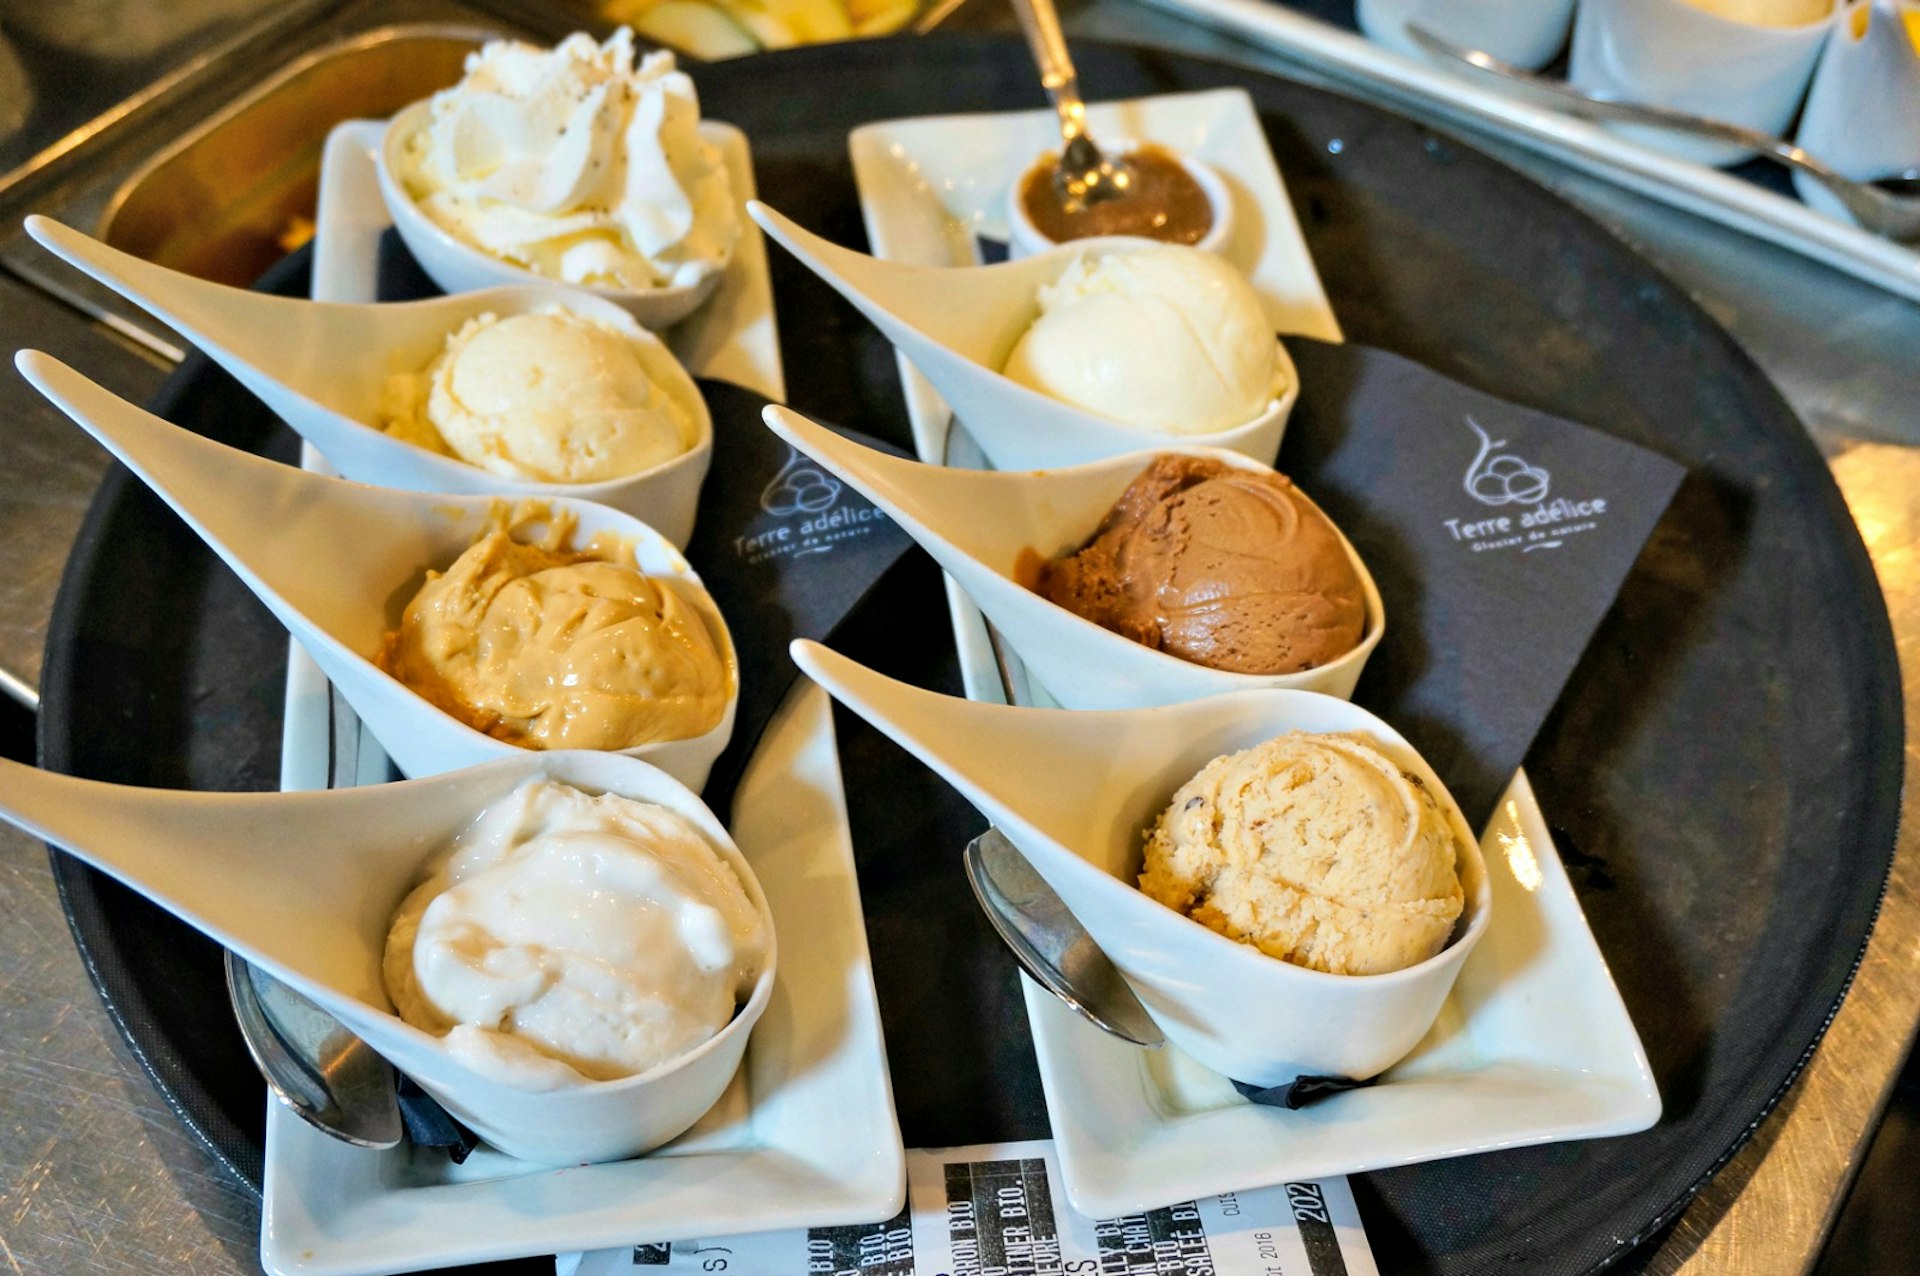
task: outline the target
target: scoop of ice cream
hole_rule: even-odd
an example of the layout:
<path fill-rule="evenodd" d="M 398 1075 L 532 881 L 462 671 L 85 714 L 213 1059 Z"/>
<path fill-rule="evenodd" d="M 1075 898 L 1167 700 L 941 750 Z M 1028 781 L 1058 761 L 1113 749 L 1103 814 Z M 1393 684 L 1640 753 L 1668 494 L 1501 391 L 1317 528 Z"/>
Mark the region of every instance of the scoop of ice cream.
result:
<path fill-rule="evenodd" d="M 719 149 L 701 138 L 696 90 L 668 52 L 649 54 L 635 67 L 632 31 L 622 27 L 602 45 L 578 33 L 551 50 L 513 41 L 492 41 L 468 58 L 464 80 L 431 98 L 425 124 L 404 142 L 399 178 L 424 212 L 442 228 L 472 246 L 556 280 L 636 289 L 690 285 L 725 267 L 739 234 L 739 211 Z"/>
<path fill-rule="evenodd" d="M 518 543 L 498 528 L 464 551 L 444 573 L 430 571 L 380 654 L 381 667 L 441 709 L 476 729 L 521 747 L 613 750 L 703 735 L 721 722 L 731 691 L 731 675 L 699 612 L 670 582 L 648 577 L 631 566 L 583 553 Z"/>
<path fill-rule="evenodd" d="M 724 1027 L 760 975 L 771 931 L 733 869 L 690 822 L 670 809 L 609 794 L 593 796 L 562 784 L 531 780 L 480 814 L 403 902 L 392 921 L 383 964 L 387 991 L 403 1021 L 439 1036 L 468 1066 L 506 1084 L 536 1090 L 637 1075 L 690 1051 Z"/>
<path fill-rule="evenodd" d="M 1457 846 L 1447 819 L 1424 784 L 1399 768 L 1365 735 L 1292 732 L 1250 749 L 1216 758 L 1180 789 L 1148 833 L 1140 887 L 1147 895 L 1217 932 L 1282 960 L 1333 974 L 1379 974 L 1418 964 L 1444 948 L 1465 902 L 1456 869 Z"/>
<path fill-rule="evenodd" d="M 1036 588 L 1043 597 L 1122 636 L 1189 661 L 1232 672 L 1267 675 L 1293 673 L 1323 665 L 1351 651 L 1365 634 L 1366 606 L 1362 582 L 1335 527 L 1286 477 L 1267 471 L 1241 470 L 1210 458 L 1164 453 L 1132 482 L 1085 546 L 1042 566 Z"/>
<path fill-rule="evenodd" d="M 1688 0 L 1696 7 L 1730 20 L 1753 25 L 1785 27 L 1803 26 L 1825 19 L 1833 10 L 1833 0 Z"/>
<path fill-rule="evenodd" d="M 552 307 L 502 319 L 486 313 L 465 323 L 421 377 L 399 374 L 386 398 L 386 429 L 396 437 L 447 453 L 505 478 L 546 482 L 593 482 L 638 473 L 686 452 L 697 440 L 690 409 L 668 388 L 685 379 L 664 344 L 636 324 L 622 325 Z"/>
<path fill-rule="evenodd" d="M 1162 244 L 1120 254 L 1076 257 L 1059 279 L 1039 291 L 1040 314 L 1016 344 L 1004 367 L 1005 375 L 1024 386 L 1128 427 L 1185 434 L 1215 433 L 1242 425 L 1263 413 L 1282 388 L 1275 334 L 1250 283 L 1222 257 L 1194 248 Z"/>

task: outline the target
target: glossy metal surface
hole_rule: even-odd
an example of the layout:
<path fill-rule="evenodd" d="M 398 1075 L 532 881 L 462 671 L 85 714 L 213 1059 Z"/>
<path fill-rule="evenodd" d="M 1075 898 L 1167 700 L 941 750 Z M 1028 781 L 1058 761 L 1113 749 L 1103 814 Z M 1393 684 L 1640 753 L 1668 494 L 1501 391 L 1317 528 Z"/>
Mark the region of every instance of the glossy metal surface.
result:
<path fill-rule="evenodd" d="M 23 169 L 47 163 L 145 102 L 209 68 L 248 40 L 325 7 L 328 0 L 76 0 L 7 0 L 0 8 L 7 46 L 21 70 L 17 81 L 7 76 L 5 120 L 16 126 L 0 132 L 0 184 Z"/>
<path fill-rule="evenodd" d="M 239 286 L 249 285 L 277 260 L 310 237 L 322 142 L 333 126 L 348 119 L 381 118 L 459 80 L 463 60 L 485 37 L 478 28 L 421 24 L 382 28 L 308 53 L 165 150 L 125 181 L 102 220 L 98 234 L 109 244 L 171 268 Z M 235 174 L 247 178 L 236 190 Z"/>
<path fill-rule="evenodd" d="M 273 1094 L 303 1120 L 335 1138 L 364 1148 L 383 1149 L 397 1146 L 403 1134 L 394 1071 L 378 1054 L 324 1011 L 288 987 L 228 951 L 226 958 L 227 981 L 236 1018 L 249 1050 Z"/>
<path fill-rule="evenodd" d="M 1164 1045 L 1165 1038 L 1106 955 L 1027 860 L 997 829 L 989 829 L 966 846 L 963 860 L 968 880 L 987 918 L 1029 975 L 1088 1022 L 1123 1040 L 1149 1048 Z"/>

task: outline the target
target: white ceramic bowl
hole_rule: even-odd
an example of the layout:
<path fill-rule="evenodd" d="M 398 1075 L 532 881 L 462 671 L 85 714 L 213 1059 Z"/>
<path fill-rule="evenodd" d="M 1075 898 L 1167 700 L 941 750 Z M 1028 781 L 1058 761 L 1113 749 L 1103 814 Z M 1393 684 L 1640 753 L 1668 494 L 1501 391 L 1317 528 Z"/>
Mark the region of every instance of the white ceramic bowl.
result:
<path fill-rule="evenodd" d="M 1218 253 L 1228 241 L 1232 232 L 1234 216 L 1231 192 L 1217 170 L 1189 154 L 1174 152 L 1182 167 L 1206 194 L 1213 218 L 1211 229 L 1193 246 Z M 1035 226 L 1025 209 L 1020 193 L 1031 165 L 1014 178 L 1009 190 L 1006 213 L 1009 229 L 1009 256 L 1015 258 L 1030 256 L 1059 245 Z M 1109 154 L 1125 156 L 1138 149 L 1143 143 L 1129 140 L 1101 143 Z"/>
<path fill-rule="evenodd" d="M 1023 583 L 1023 567 L 1035 555 L 1047 560 L 1083 544 L 1127 487 L 1159 455 L 1169 452 L 1211 458 L 1234 468 L 1271 473 L 1271 468 L 1221 449 L 1186 447 L 1131 453 L 1078 466 L 1041 472 L 975 471 L 919 464 L 862 447 L 785 408 L 769 406 L 763 415 L 774 432 L 867 497 L 915 539 L 967 593 L 1058 703 L 1070 709 L 1128 709 L 1162 705 L 1255 688 L 1303 689 L 1348 699 L 1385 630 L 1383 599 L 1364 562 L 1342 534 L 1341 542 L 1362 585 L 1367 621 L 1360 644 L 1325 665 L 1295 673 L 1258 675 L 1209 668 L 1135 642 L 1048 601 Z"/>
<path fill-rule="evenodd" d="M 1575 22 L 1569 78 L 1577 88 L 1627 101 L 1668 107 L 1784 136 L 1806 93 L 1815 63 L 1835 22 L 1834 16 L 1800 27 L 1763 27 L 1726 19 L 1681 0 L 1582 0 Z M 1729 165 L 1752 157 L 1754 152 L 1736 145 L 1659 129 L 1615 124 L 1621 133 L 1678 158 L 1709 165 Z"/>
<path fill-rule="evenodd" d="M 373 660 L 429 569 L 443 569 L 493 525 L 498 499 L 400 491 L 325 477 L 226 447 L 146 413 L 46 355 L 23 350 L 15 362 L 31 384 L 99 441 L 173 508 L 283 623 L 353 706 L 403 773 L 416 778 L 529 752 L 461 723 L 377 667 Z M 730 688 L 722 719 L 700 736 L 637 745 L 619 752 L 642 759 L 698 790 L 732 735 L 739 690 L 738 660 L 724 617 L 681 553 L 656 530 L 630 516 L 591 502 L 564 497 L 547 503 L 549 517 L 573 516 L 576 545 L 606 534 L 630 543 L 636 568 L 679 592 L 701 616 L 726 667 Z"/>
<path fill-rule="evenodd" d="M 1356 0 L 1355 12 L 1359 27 L 1370 39 L 1403 54 L 1424 60 L 1428 55 L 1405 34 L 1409 21 L 1459 44 L 1486 52 L 1508 64 L 1536 70 L 1552 62 L 1566 44 L 1577 0 Z"/>
<path fill-rule="evenodd" d="M 617 1159 L 641 1153 L 678 1135 L 712 1107 L 733 1076 L 751 1031 L 769 1003 L 777 953 L 771 913 L 754 872 L 720 822 L 689 789 L 643 762 L 610 754 L 560 751 L 516 756 L 425 780 L 328 790 L 283 793 L 202 793 L 137 788 L 72 778 L 0 761 L 0 814 L 108 873 L 324 1007 L 492 1145 L 514 1156 L 553 1165 Z M 516 1089 L 475 1073 L 446 1049 L 443 1039 L 397 1019 L 384 985 L 383 962 L 391 919 L 430 859 L 485 809 L 531 780 L 550 780 L 663 806 L 686 818 L 733 870 L 770 932 L 764 967 L 728 1024 L 695 1049 L 638 1076 L 541 1092 Z"/>
<path fill-rule="evenodd" d="M 749 214 L 773 238 L 862 311 L 927 378 L 967 427 L 996 469 L 1023 470 L 1065 467 L 1132 452 L 1208 445 L 1232 451 L 1271 466 L 1299 392 L 1297 369 L 1276 337 L 1281 384 L 1266 409 L 1250 421 L 1225 430 L 1196 434 L 1136 429 L 1030 389 L 1003 375 L 1006 359 L 1038 313 L 1038 289 L 1056 281 L 1074 259 L 1087 254 L 1114 254 L 1166 246 L 1135 237 L 1083 239 L 1019 260 L 989 266 L 931 267 L 885 261 L 825 241 L 761 202 L 749 202 Z"/>
<path fill-rule="evenodd" d="M 700 492 L 713 458 L 713 426 L 710 412 L 693 378 L 655 333 L 637 325 L 625 308 L 599 295 L 551 284 L 484 289 L 421 302 L 380 305 L 376 311 L 384 317 L 411 307 L 430 308 L 436 323 L 368 324 L 369 331 L 393 328 L 397 343 L 382 350 L 331 342 L 314 344 L 300 366 L 311 389 L 241 374 L 240 378 L 348 479 L 412 491 L 541 499 L 571 498 L 604 504 L 648 523 L 677 547 L 689 543 L 697 518 Z M 569 483 L 510 478 L 394 438 L 377 427 L 386 377 L 394 372 L 423 371 L 465 320 L 487 312 L 503 318 L 556 306 L 630 330 L 630 337 L 650 348 L 654 383 L 686 412 L 694 428 L 694 442 L 686 451 L 636 472 L 608 479 Z M 199 342 L 212 358 L 235 371 L 217 350 Z M 441 319 L 451 326 L 437 338 Z"/>
<path fill-rule="evenodd" d="M 416 491 L 588 499 L 631 513 L 683 547 L 690 537 L 712 450 L 712 419 L 695 382 L 659 337 L 639 325 L 625 309 L 598 295 L 545 282 L 498 287 L 411 302 L 380 304 L 318 303 L 228 287 L 154 265 L 37 214 L 26 219 L 27 233 L 49 251 L 168 322 L 266 403 L 350 479 Z M 446 338 L 471 319 L 487 313 L 503 318 L 555 306 L 619 327 L 645 348 L 658 386 L 686 411 L 695 428 L 695 441 L 686 451 L 633 474 L 586 483 L 555 483 L 509 478 L 393 438 L 378 428 L 388 380 L 395 373 L 422 373 L 445 348 Z"/>
<path fill-rule="evenodd" d="M 1170 1041 L 1207 1067 L 1236 1080 L 1267 1087 L 1303 1076 L 1374 1077 L 1406 1055 L 1431 1028 L 1462 966 L 1490 923 L 1492 891 L 1477 842 L 1438 776 L 1397 732 L 1369 712 L 1335 698 L 1304 691 L 1248 691 L 1158 708 L 1101 713 L 1014 708 L 946 697 L 886 678 L 816 644 L 797 641 L 793 655 L 803 671 L 954 785 L 1024 853 L 1115 964 Z M 1453 832 L 1465 906 L 1448 946 L 1428 960 L 1395 972 L 1361 976 L 1334 975 L 1295 966 L 1216 933 L 1144 895 L 1135 885 L 1142 861 L 1142 831 L 1164 810 L 1175 791 L 1217 756 L 1254 746 L 1291 730 L 1364 733 L 1434 794 Z"/>
<path fill-rule="evenodd" d="M 400 177 L 400 151 L 425 118 L 431 104 L 423 100 L 398 112 L 389 123 L 376 157 L 379 186 L 393 223 L 403 242 L 430 278 L 448 294 L 510 284 L 551 281 L 523 267 L 491 255 L 449 234 L 422 211 Z M 621 306 L 645 327 L 658 332 L 687 317 L 712 295 L 724 270 L 715 269 L 693 285 L 637 290 L 591 285 L 584 289 Z"/>
<path fill-rule="evenodd" d="M 750 1035 L 770 1002 L 777 954 L 771 913 L 754 872 L 718 818 L 686 787 L 652 766 L 619 755 L 572 751 L 539 754 L 533 763 L 495 763 L 505 776 L 527 768 L 593 793 L 609 792 L 666 807 L 689 820 L 737 874 L 754 908 L 767 923 L 769 939 L 765 964 L 746 1001 L 718 1033 L 693 1050 L 634 1077 L 538 1092 L 517 1089 L 473 1072 L 446 1051 L 442 1039 L 401 1022 L 387 1009 L 356 1002 L 328 1007 L 486 1143 L 522 1160 L 559 1165 L 624 1159 L 658 1147 L 682 1133 L 717 1103 L 738 1069 Z M 465 823 L 449 810 L 443 845 Z M 363 936 L 384 951 L 383 929 Z M 397 907 L 409 882 L 404 881 L 390 908 Z M 468 821 L 479 807 L 465 812 Z"/>

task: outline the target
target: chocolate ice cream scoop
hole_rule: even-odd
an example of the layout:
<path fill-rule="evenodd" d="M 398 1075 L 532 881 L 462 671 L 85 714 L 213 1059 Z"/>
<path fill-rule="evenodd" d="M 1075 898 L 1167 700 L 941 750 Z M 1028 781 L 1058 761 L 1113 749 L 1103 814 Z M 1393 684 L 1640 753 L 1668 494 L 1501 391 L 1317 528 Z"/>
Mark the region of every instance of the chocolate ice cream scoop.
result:
<path fill-rule="evenodd" d="M 1084 547 L 1043 565 L 1035 588 L 1043 597 L 1095 623 L 1149 647 L 1211 668 L 1257 675 L 1291 674 L 1323 665 L 1351 651 L 1365 635 L 1366 613 L 1363 586 L 1345 545 L 1331 522 L 1282 475 L 1242 469 L 1211 458 L 1164 453 L 1133 481 Z"/>

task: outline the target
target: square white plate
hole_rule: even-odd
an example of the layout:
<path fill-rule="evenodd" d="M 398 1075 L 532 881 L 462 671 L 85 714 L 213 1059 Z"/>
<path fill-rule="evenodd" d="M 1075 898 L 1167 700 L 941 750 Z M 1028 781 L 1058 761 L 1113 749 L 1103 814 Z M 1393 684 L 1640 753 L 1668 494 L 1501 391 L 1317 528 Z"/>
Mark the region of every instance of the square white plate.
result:
<path fill-rule="evenodd" d="M 1067 1196 L 1081 1213 L 1102 1219 L 1227 1191 L 1551 1141 L 1629 1133 L 1653 1125 L 1662 1108 L 1644 1052 L 1564 872 L 1531 789 L 1519 774 L 1482 841 L 1495 892 L 1494 924 L 1468 962 L 1432 1033 L 1377 1084 L 1292 1113 L 1247 1103 L 1226 1082 L 1172 1049 L 1148 1053 L 1119 1042 L 1080 1020 L 1029 980 L 1023 987 Z M 877 256 L 923 264 L 965 264 L 978 260 L 975 235 L 1002 237 L 1006 188 L 1052 137 L 1050 112 L 878 122 L 855 131 L 849 141 L 870 242 Z M 1194 153 L 1223 170 L 1236 192 L 1238 235 L 1225 254 L 1249 271 L 1280 331 L 1338 340 L 1340 335 L 1249 98 L 1237 90 L 1146 98 L 1089 109 L 1093 134 L 1151 140 Z M 923 460 L 985 464 L 963 429 L 948 442 L 950 412 L 917 374 L 901 361 L 915 439 Z M 1004 700 L 980 613 L 949 580 L 949 597 L 966 686 L 973 699 Z M 1010 661 L 1020 703 L 1049 702 Z"/>
<path fill-rule="evenodd" d="M 752 1036 L 741 1072 L 715 1109 L 680 1140 L 646 1157 L 619 1163 L 557 1169 L 529 1165 L 482 1148 L 460 1167 L 439 1153 L 373 1152 L 349 1147 L 313 1130 L 275 1101 L 268 1104 L 261 1258 L 269 1273 L 325 1274 L 395 1272 L 514 1257 L 791 1227 L 862 1223 L 891 1216 L 904 1200 L 905 1172 L 855 875 L 829 701 L 817 688 L 802 682 L 770 724 L 737 793 L 733 833 L 757 872 L 784 943 L 772 1003 Z M 371 148 L 379 126 L 353 122 L 334 131 L 324 155 L 314 274 L 315 297 L 341 301 L 374 299 L 378 237 L 388 222 L 372 177 Z M 699 328 L 668 338 L 697 374 L 728 376 L 778 398 L 782 387 L 763 250 L 756 231 Z M 362 783 L 384 779 L 387 761 L 350 713 L 336 717 L 329 685 L 296 645 L 290 666 L 283 754 L 283 788 L 324 787 L 334 762 L 335 731 L 348 733 Z M 744 139 L 717 127 L 743 197 L 752 190 Z"/>

